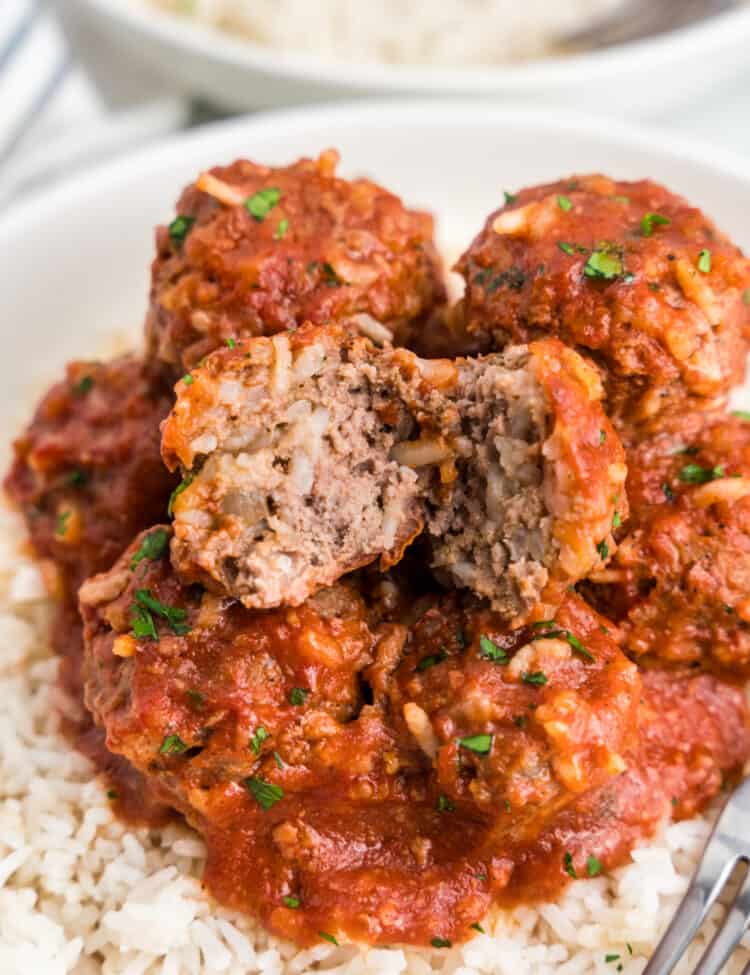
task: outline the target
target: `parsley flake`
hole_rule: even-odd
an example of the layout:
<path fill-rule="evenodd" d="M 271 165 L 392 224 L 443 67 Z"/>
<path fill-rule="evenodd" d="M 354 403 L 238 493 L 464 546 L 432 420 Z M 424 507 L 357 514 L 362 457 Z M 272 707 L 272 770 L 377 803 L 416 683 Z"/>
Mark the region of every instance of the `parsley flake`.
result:
<path fill-rule="evenodd" d="M 168 233 L 173 243 L 177 245 L 181 244 L 185 239 L 195 221 L 194 217 L 183 215 L 179 215 L 168 225 Z"/>
<path fill-rule="evenodd" d="M 650 212 L 645 214 L 641 221 L 641 232 L 644 237 L 650 237 L 653 233 L 655 227 L 660 226 L 665 226 L 671 223 L 670 219 L 658 213 Z"/>
<path fill-rule="evenodd" d="M 584 267 L 584 274 L 588 277 L 596 279 L 613 280 L 623 273 L 623 266 L 621 258 L 616 254 L 604 249 L 599 249 L 592 252 Z"/>
<path fill-rule="evenodd" d="M 254 218 L 258 222 L 262 222 L 281 198 L 281 191 L 277 188 L 266 188 L 258 191 L 247 199 L 244 204 L 246 209 Z"/>
<path fill-rule="evenodd" d="M 602 560 L 606 560 L 609 555 L 609 549 L 606 540 L 601 540 L 596 546 L 597 551 L 599 555 Z"/>
<path fill-rule="evenodd" d="M 236 340 L 234 338 L 230 337 L 231 338 L 227 338 L 226 343 L 227 347 L 231 350 L 233 350 L 236 348 L 237 344 Z"/>
<path fill-rule="evenodd" d="M 447 659 L 448 654 L 444 651 L 439 651 L 438 653 L 429 655 L 421 659 L 417 664 L 415 670 L 421 673 L 433 667 Z"/>
<path fill-rule="evenodd" d="M 87 472 L 81 468 L 74 468 L 64 477 L 64 484 L 73 487 L 79 487 L 86 483 L 88 476 Z"/>
<path fill-rule="evenodd" d="M 319 936 L 323 939 L 327 941 L 336 946 L 340 946 L 338 940 L 332 935 L 326 932 L 318 932 Z"/>
<path fill-rule="evenodd" d="M 431 941 L 431 945 L 436 948 L 448 948 L 452 947 L 452 941 L 449 939 L 438 937 L 434 937 Z"/>
<path fill-rule="evenodd" d="M 674 493 L 670 485 L 665 481 L 662 486 L 662 489 L 666 499 L 670 503 L 674 501 Z"/>
<path fill-rule="evenodd" d="M 712 263 L 712 259 L 710 250 L 704 249 L 700 252 L 697 264 L 698 270 L 703 273 L 708 273 L 711 271 Z"/>
<path fill-rule="evenodd" d="M 295 687 L 289 692 L 289 701 L 294 706 L 300 706 L 304 705 L 306 699 L 309 695 L 310 691 L 306 689 Z"/>
<path fill-rule="evenodd" d="M 531 685 L 540 686 L 546 685 L 549 682 L 547 677 L 541 670 L 536 672 L 526 673 L 521 678 L 523 682 Z"/>
<path fill-rule="evenodd" d="M 159 753 L 164 755 L 181 754 L 187 750 L 187 746 L 178 735 L 167 735 L 164 739 L 159 749 Z"/>
<path fill-rule="evenodd" d="M 65 510 L 58 513 L 55 520 L 55 535 L 59 536 L 63 536 L 66 534 L 68 523 L 72 513 L 70 510 Z"/>
<path fill-rule="evenodd" d="M 170 496 L 167 509 L 167 513 L 170 518 L 173 514 L 174 504 L 178 496 L 184 492 L 189 487 L 193 480 L 193 475 L 188 473 L 181 482 L 172 492 Z"/>
<path fill-rule="evenodd" d="M 205 695 L 198 691 L 191 689 L 187 689 L 185 693 L 190 703 L 191 707 L 195 710 L 200 710 L 205 702 Z"/>
<path fill-rule="evenodd" d="M 480 923 L 476 922 L 472 924 L 471 923 L 470 927 L 480 933 L 485 934 L 485 930 Z"/>
<path fill-rule="evenodd" d="M 612 521 L 612 528 L 616 529 L 622 526 L 622 519 L 621 514 L 617 511 L 615 511 Z"/>
<path fill-rule="evenodd" d="M 557 245 L 560 250 L 564 253 L 568 255 L 572 255 L 576 252 L 574 248 L 571 244 L 562 241 L 558 241 Z"/>
<path fill-rule="evenodd" d="M 281 240 L 285 235 L 288 229 L 289 225 L 289 220 L 285 218 L 280 220 L 273 235 L 274 240 Z"/>
<path fill-rule="evenodd" d="M 164 619 L 175 635 L 183 636 L 190 632 L 190 627 L 184 622 L 187 617 L 187 612 L 184 608 L 167 606 L 154 597 L 150 589 L 136 589 L 135 594 L 135 602 L 131 608 L 131 619 L 134 635 L 138 637 L 148 637 L 158 640 L 153 614 Z"/>
<path fill-rule="evenodd" d="M 255 731 L 250 741 L 250 746 L 256 755 L 259 755 L 263 741 L 270 737 L 269 733 L 263 726 L 259 726 Z"/>
<path fill-rule="evenodd" d="M 480 635 L 480 657 L 487 660 L 500 664 L 504 664 L 508 662 L 508 656 L 506 651 L 500 647 L 485 635 Z"/>
<path fill-rule="evenodd" d="M 480 734 L 460 739 L 458 741 L 459 746 L 478 754 L 488 754 L 491 750 L 493 738 L 492 734 Z"/>
<path fill-rule="evenodd" d="M 619 960 L 621 956 L 616 953 L 610 954 L 605 954 L 605 963 L 611 963 Z"/>
<path fill-rule="evenodd" d="M 718 466 L 711 468 L 706 468 L 697 464 L 687 464 L 680 470 L 678 475 L 680 480 L 687 483 L 700 484 L 706 483 L 724 476 L 725 471 L 723 466 Z"/>
<path fill-rule="evenodd" d="M 451 812 L 455 811 L 455 807 L 450 798 L 443 794 L 440 794 L 437 801 L 437 810 L 440 812 Z"/>
<path fill-rule="evenodd" d="M 109 790 L 108 790 L 106 794 L 108 799 L 113 801 L 117 799 L 118 798 L 118 794 L 115 790 L 111 789 Z"/>
<path fill-rule="evenodd" d="M 284 797 L 283 789 L 277 785 L 266 781 L 260 778 L 252 777 L 243 780 L 242 784 L 251 794 L 258 804 L 264 811 L 268 811 L 274 805 Z"/>
<path fill-rule="evenodd" d="M 736 411 L 732 411 L 732 415 L 737 417 L 746 422 L 750 422 L 750 411 L 738 410 L 734 410 Z"/>
<path fill-rule="evenodd" d="M 504 200 L 506 205 L 512 204 L 516 202 L 519 195 L 511 193 L 507 191 L 504 191 Z"/>
<path fill-rule="evenodd" d="M 559 208 L 565 212 L 569 212 L 572 208 L 572 203 L 568 196 L 562 195 L 558 195 L 557 201 Z"/>
<path fill-rule="evenodd" d="M 602 429 L 599 432 L 599 444 L 601 445 L 605 443 L 606 441 L 606 431 Z"/>
<path fill-rule="evenodd" d="M 185 385 L 189 386 L 194 383 L 194 377 L 189 373 L 182 377 L 182 381 Z"/>
<path fill-rule="evenodd" d="M 84 375 L 74 384 L 72 390 L 74 395 L 81 396 L 88 394 L 94 386 L 94 378 L 90 375 Z"/>
<path fill-rule="evenodd" d="M 135 569 L 138 564 L 145 559 L 152 561 L 160 559 L 166 550 L 168 544 L 169 534 L 166 529 L 159 528 L 148 533 L 142 540 L 138 549 L 132 557 L 130 565 L 131 571 Z"/>
<path fill-rule="evenodd" d="M 603 866 L 596 856 L 590 854 L 587 858 L 587 870 L 588 876 L 592 878 L 598 875 L 602 872 Z"/>
<path fill-rule="evenodd" d="M 294 909 L 299 909 L 301 902 L 297 897 L 287 895 L 282 897 L 282 901 L 287 908 Z"/>
<path fill-rule="evenodd" d="M 564 872 L 572 878 L 577 880 L 577 873 L 574 866 L 572 854 L 569 852 L 565 852 L 563 859 L 563 866 Z"/>

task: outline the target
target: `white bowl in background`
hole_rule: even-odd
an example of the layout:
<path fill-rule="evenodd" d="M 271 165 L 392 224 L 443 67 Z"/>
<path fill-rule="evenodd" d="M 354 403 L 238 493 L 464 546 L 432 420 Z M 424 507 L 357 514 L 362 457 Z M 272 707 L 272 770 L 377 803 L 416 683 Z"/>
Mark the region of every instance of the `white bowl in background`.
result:
<path fill-rule="evenodd" d="M 240 111 L 370 95 L 464 95 L 501 100 L 510 107 L 521 104 L 556 105 L 615 118 L 663 115 L 673 106 L 713 92 L 747 66 L 747 52 L 750 41 L 750 6 L 744 5 L 686 28 L 605 51 L 497 67 L 457 68 L 334 62 L 302 54 L 279 52 L 147 5 L 146 0 L 65 0 L 59 8 L 77 52 L 106 89 L 116 62 L 128 67 L 125 84 L 145 82 L 151 75 L 171 90 L 202 96 L 222 107 Z"/>
<path fill-rule="evenodd" d="M 508 111 L 459 100 L 442 105 L 431 101 L 342 105 L 289 111 L 224 122 L 176 136 L 88 172 L 33 197 L 20 200 L 0 221 L 0 326 L 5 352 L 0 359 L 0 398 L 6 427 L 27 416 L 31 397 L 58 375 L 69 358 L 100 356 L 110 348 L 113 335 L 125 333 L 137 342 L 146 305 L 154 225 L 170 220 L 180 189 L 204 168 L 245 156 L 275 165 L 334 146 L 341 150 L 343 175 L 368 175 L 399 193 L 408 204 L 433 210 L 438 220 L 438 236 L 445 252 L 455 256 L 466 246 L 507 189 L 585 171 L 601 170 L 621 179 L 648 177 L 664 182 L 700 206 L 743 247 L 750 248 L 750 164 L 717 150 L 697 148 L 677 140 L 658 142 L 651 132 L 594 120 L 567 119 L 556 113 Z"/>

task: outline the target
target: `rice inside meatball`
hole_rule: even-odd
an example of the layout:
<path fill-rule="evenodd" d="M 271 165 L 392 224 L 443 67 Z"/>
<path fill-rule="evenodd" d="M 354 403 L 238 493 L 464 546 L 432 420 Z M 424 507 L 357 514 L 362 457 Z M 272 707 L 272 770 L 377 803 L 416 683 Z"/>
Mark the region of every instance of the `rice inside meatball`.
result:
<path fill-rule="evenodd" d="M 566 588 L 605 560 L 612 546 L 611 525 L 616 511 L 625 516 L 623 449 L 599 404 L 600 386 L 595 373 L 578 355 L 552 340 L 478 359 L 422 361 L 405 349 L 381 348 L 347 328 L 307 326 L 293 334 L 253 340 L 216 353 L 177 386 L 178 400 L 163 428 L 163 453 L 168 466 L 181 465 L 186 475 L 174 505 L 173 562 L 182 575 L 239 598 L 250 608 L 298 604 L 348 571 L 379 558 L 384 566 L 396 563 L 411 540 L 425 528 L 431 544 L 433 565 L 456 583 L 486 597 L 506 619 L 517 619 L 558 606 Z"/>
<path fill-rule="evenodd" d="M 488 217 L 485 226 L 456 265 L 467 284 L 462 311 L 465 328 L 489 348 L 554 335 L 593 358 L 601 366 L 606 387 L 608 412 L 620 427 L 628 428 L 687 398 L 702 409 L 743 379 L 750 331 L 750 263 L 702 212 L 655 182 L 618 182 L 601 175 L 586 175 L 525 189 Z"/>
<path fill-rule="evenodd" d="M 170 365 L 176 378 L 225 341 L 294 329 L 305 321 L 326 322 L 360 315 L 401 342 L 418 332 L 445 299 L 441 265 L 433 241 L 433 219 L 426 213 L 407 209 L 395 195 L 365 179 L 347 181 L 336 176 L 337 153 L 328 150 L 315 160 L 303 159 L 287 167 L 270 168 L 244 160 L 206 172 L 182 193 L 173 222 L 157 230 L 157 254 L 152 267 L 151 301 L 146 326 L 148 354 Z"/>

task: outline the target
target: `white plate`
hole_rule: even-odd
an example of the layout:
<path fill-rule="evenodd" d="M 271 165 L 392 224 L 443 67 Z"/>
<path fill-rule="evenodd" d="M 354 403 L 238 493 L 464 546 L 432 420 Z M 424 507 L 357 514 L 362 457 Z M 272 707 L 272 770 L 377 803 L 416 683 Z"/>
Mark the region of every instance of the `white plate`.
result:
<path fill-rule="evenodd" d="M 567 120 L 558 115 L 508 112 L 459 101 L 450 103 L 375 103 L 292 111 L 219 124 L 176 137 L 88 173 L 17 205 L 0 223 L 0 292 L 4 354 L 0 359 L 0 401 L 6 421 L 27 411 L 29 394 L 60 371 L 67 358 L 99 355 L 115 331 L 138 334 L 146 306 L 154 224 L 170 220 L 179 190 L 203 168 L 245 155 L 266 163 L 281 163 L 334 146 L 341 150 L 343 175 L 367 174 L 400 193 L 409 204 L 431 209 L 437 214 L 440 240 L 453 255 L 466 246 L 486 215 L 498 203 L 503 191 L 576 172 L 599 170 L 624 178 L 652 177 L 687 195 L 743 246 L 750 248 L 750 165 L 721 153 L 672 141 L 663 145 L 649 132 L 593 121 Z"/>
<path fill-rule="evenodd" d="M 204 95 L 220 105 L 237 110 L 288 105 L 366 95 L 468 95 L 500 99 L 512 107 L 521 104 L 556 105 L 611 117 L 663 115 L 672 105 L 716 92 L 722 83 L 746 66 L 750 37 L 750 6 L 745 6 L 682 30 L 601 52 L 518 65 L 478 68 L 419 67 L 329 62 L 313 56 L 278 52 L 150 7 L 146 0 L 66 0 L 60 11 L 66 15 L 79 52 L 105 86 L 117 61 L 129 68 L 126 84 L 138 86 L 144 68 L 175 90 Z"/>

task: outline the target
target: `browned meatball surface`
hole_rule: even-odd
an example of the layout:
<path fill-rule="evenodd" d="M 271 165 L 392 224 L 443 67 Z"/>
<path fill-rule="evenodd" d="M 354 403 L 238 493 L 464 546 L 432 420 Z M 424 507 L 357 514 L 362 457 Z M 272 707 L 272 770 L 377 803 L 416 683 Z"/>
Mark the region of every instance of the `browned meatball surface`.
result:
<path fill-rule="evenodd" d="M 441 268 L 433 242 L 433 220 L 428 214 L 407 209 L 396 196 L 367 179 L 348 181 L 335 176 L 337 154 L 330 150 L 315 160 L 303 159 L 287 167 L 271 168 L 243 160 L 207 172 L 182 193 L 174 222 L 157 230 L 157 253 L 152 270 L 151 304 L 147 319 L 148 353 L 170 365 L 178 376 L 210 351 L 232 339 L 278 332 L 299 327 L 304 321 L 327 322 L 362 315 L 389 330 L 401 342 L 420 329 L 444 298 Z"/>
<path fill-rule="evenodd" d="M 158 371 L 135 356 L 127 356 L 108 362 L 74 362 L 68 366 L 65 380 L 53 386 L 41 401 L 27 430 L 14 444 L 14 462 L 5 482 L 6 492 L 22 511 L 34 550 L 43 563 L 50 591 L 75 606 L 79 584 L 90 575 L 109 568 L 137 532 L 163 517 L 175 479 L 165 468 L 160 457 L 159 425 L 170 409 L 173 393 Z"/>
<path fill-rule="evenodd" d="M 600 405 L 601 386 L 595 370 L 555 339 L 478 358 L 424 361 L 403 348 L 379 347 L 343 326 L 306 326 L 292 334 L 251 340 L 217 352 L 177 386 L 178 400 L 163 428 L 163 453 L 169 466 L 182 465 L 186 478 L 174 504 L 175 528 L 172 556 L 177 571 L 259 609 L 299 603 L 349 570 L 377 559 L 392 565 L 423 527 L 432 548 L 432 565 L 447 580 L 489 599 L 498 613 L 519 623 L 533 614 L 554 612 L 568 587 L 605 562 L 602 553 L 614 550 L 611 528 L 615 512 L 626 515 L 624 455 L 619 440 Z"/>
<path fill-rule="evenodd" d="M 725 395 L 731 385 L 743 379 L 750 328 L 750 263 L 704 214 L 683 199 L 652 181 L 624 182 L 597 175 L 585 175 L 525 189 L 492 215 L 457 265 L 467 284 L 463 308 L 465 327 L 487 346 L 499 347 L 552 334 L 593 357 L 604 370 L 610 415 L 628 425 L 652 416 L 676 400 L 694 398 L 698 405 Z"/>
<path fill-rule="evenodd" d="M 601 608 L 620 624 L 628 652 L 637 657 L 654 657 L 671 662 L 698 663 L 750 673 L 750 417 L 680 412 L 662 419 L 657 428 L 628 452 L 628 492 L 633 517 L 617 534 L 623 535 L 611 566 L 594 576 L 595 584 L 587 584 L 587 592 Z"/>

